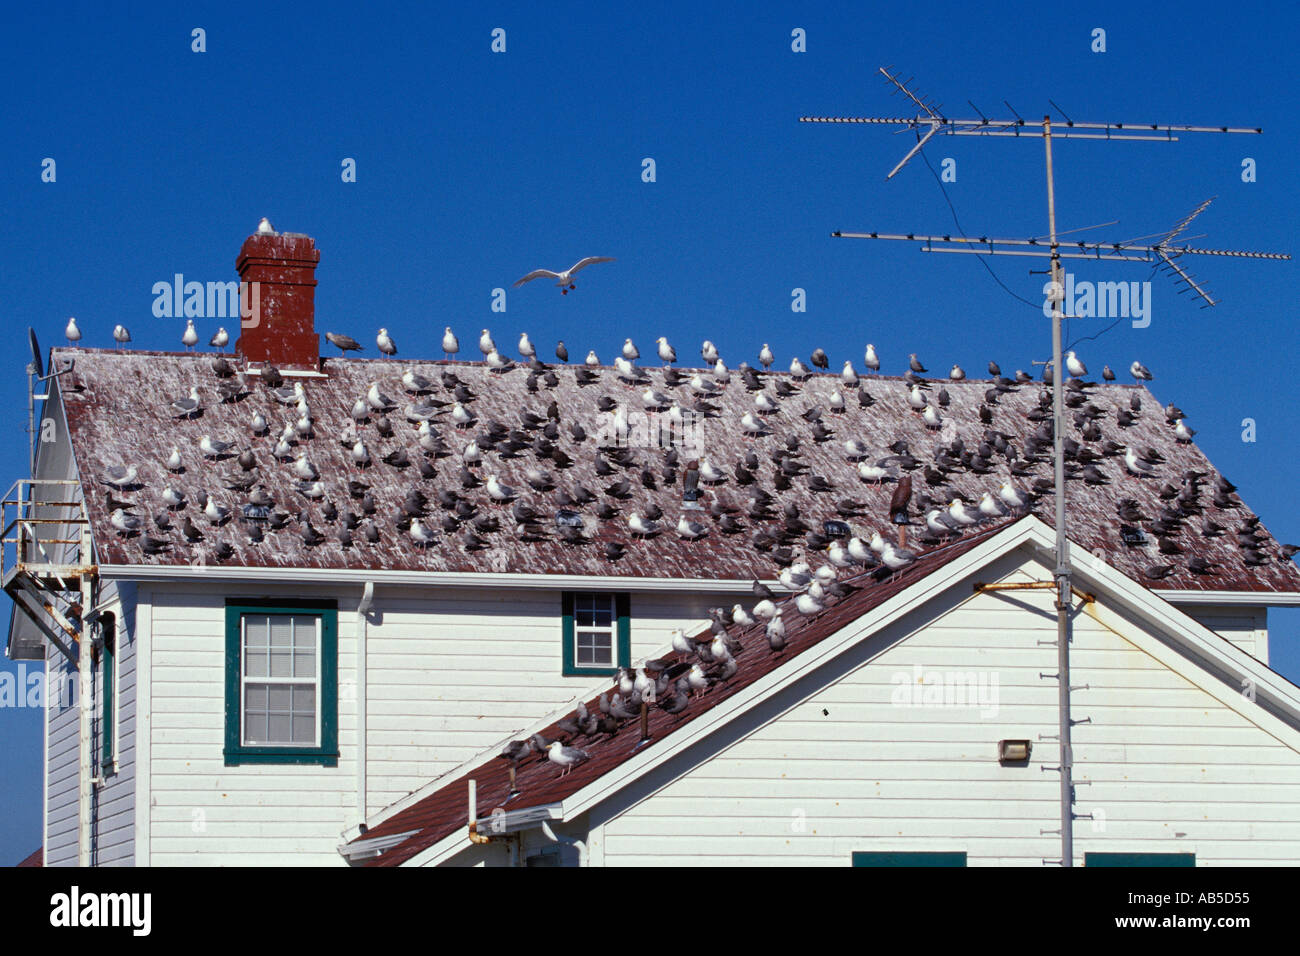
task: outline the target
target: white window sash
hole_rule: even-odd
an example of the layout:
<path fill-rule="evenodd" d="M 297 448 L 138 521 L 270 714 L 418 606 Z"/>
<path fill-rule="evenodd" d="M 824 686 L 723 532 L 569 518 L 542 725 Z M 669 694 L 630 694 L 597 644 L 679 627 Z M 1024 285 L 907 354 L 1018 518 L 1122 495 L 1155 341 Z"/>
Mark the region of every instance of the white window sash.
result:
<path fill-rule="evenodd" d="M 322 684 L 321 680 L 323 623 L 321 616 L 308 613 L 285 615 L 276 613 L 258 614 L 243 613 L 240 620 L 241 634 L 239 659 L 240 687 L 239 714 L 241 747 L 272 747 L 290 749 L 320 748 L 322 735 Z M 247 622 L 250 617 L 263 617 L 268 619 L 267 640 L 270 641 L 269 618 L 288 615 L 291 619 L 311 618 L 314 624 L 314 650 L 315 672 L 314 677 L 251 677 L 246 675 L 247 635 Z M 246 723 L 246 689 L 250 685 L 278 685 L 315 686 L 315 710 L 314 743 L 289 742 L 249 742 Z M 291 671 L 293 667 L 293 650 L 295 646 L 292 640 L 296 635 L 296 623 L 291 636 L 290 652 Z M 289 721 L 291 736 L 293 717 L 291 697 Z"/>

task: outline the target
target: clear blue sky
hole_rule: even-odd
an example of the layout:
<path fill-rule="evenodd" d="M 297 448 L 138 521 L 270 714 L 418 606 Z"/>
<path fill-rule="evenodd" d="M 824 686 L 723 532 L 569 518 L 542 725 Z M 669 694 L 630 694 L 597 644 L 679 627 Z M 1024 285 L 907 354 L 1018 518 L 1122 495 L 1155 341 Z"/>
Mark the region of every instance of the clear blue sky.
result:
<path fill-rule="evenodd" d="M 913 350 L 932 368 L 1028 367 L 1050 349 L 1048 321 L 998 287 L 973 256 L 923 256 L 907 245 L 829 239 L 832 229 L 945 233 L 955 228 L 937 182 L 922 162 L 887 183 L 883 177 L 913 141 L 878 128 L 798 125 L 800 113 L 901 115 L 875 69 L 894 63 L 952 115 L 1005 115 L 1004 98 L 1025 117 L 1042 117 L 1052 98 L 1075 120 L 1264 126 L 1264 137 L 1188 136 L 1176 144 L 1060 142 L 1056 162 L 1060 229 L 1122 221 L 1084 236 L 1118 240 L 1165 230 L 1205 197 L 1220 197 L 1191 231 L 1204 246 L 1298 251 L 1296 11 L 1279 6 L 1193 2 L 1172 10 L 1154 5 L 786 4 L 411 4 L 313 4 L 99 7 L 8 4 L 0 34 L 6 136 L 0 138 L 2 398 L 10 412 L 0 460 L 4 484 L 25 473 L 25 326 L 51 346 L 75 314 L 90 346 L 110 346 L 113 324 L 126 323 L 140 348 L 178 348 L 183 322 L 153 318 L 151 286 L 178 273 L 200 281 L 233 279 L 235 254 L 260 217 L 318 240 L 317 330 L 346 331 L 371 346 L 377 326 L 387 326 L 406 355 L 436 356 L 442 327 L 452 324 L 468 345 L 484 325 L 511 344 L 524 329 L 547 350 L 560 337 L 576 355 L 594 347 L 605 361 L 628 334 L 646 348 L 664 334 L 687 356 L 709 337 L 733 366 L 769 342 L 783 365 L 822 346 L 837 368 L 871 341 L 894 374 Z M 1157 275 L 1150 327 L 1122 323 L 1078 351 L 1094 370 L 1141 360 L 1155 372 L 1154 393 L 1185 408 L 1203 449 L 1281 540 L 1300 541 L 1296 494 L 1296 264 L 1203 259 L 1190 264 L 1224 302 L 1206 311 Z M 955 158 L 958 178 L 947 190 L 967 233 L 1026 237 L 1047 232 L 1040 142 L 941 138 L 926 149 L 933 163 Z M 40 844 L 40 714 L 0 710 L 0 863 L 15 861 Z M 510 292 L 506 315 L 491 313 L 491 292 L 536 266 L 564 267 L 583 255 L 613 255 L 566 298 L 541 285 Z M 1300 680 L 1300 619 L 1272 613 L 1274 667 Z M 989 264 L 1017 295 L 1041 300 L 1040 262 L 1001 257 Z M 1078 279 L 1149 279 L 1147 267 L 1076 268 Z M 1109 322 L 1076 320 L 1072 336 L 1094 335 Z M 1242 183 L 1242 158 L 1257 161 L 1258 182 Z M 806 289 L 807 313 L 791 313 L 793 288 Z M 357 182 L 341 182 L 341 161 L 356 159 Z M 190 51 L 194 27 L 206 30 L 206 53 Z M 57 182 L 41 182 L 43 158 L 56 160 Z M 1257 442 L 1241 441 L 1242 419 L 1257 421 Z M 495 27 L 506 30 L 506 53 L 490 52 Z M 643 158 L 655 159 L 657 182 L 641 182 Z M 806 30 L 806 53 L 792 52 L 792 29 Z M 1106 53 L 1090 50 L 1096 27 L 1106 30 Z"/>

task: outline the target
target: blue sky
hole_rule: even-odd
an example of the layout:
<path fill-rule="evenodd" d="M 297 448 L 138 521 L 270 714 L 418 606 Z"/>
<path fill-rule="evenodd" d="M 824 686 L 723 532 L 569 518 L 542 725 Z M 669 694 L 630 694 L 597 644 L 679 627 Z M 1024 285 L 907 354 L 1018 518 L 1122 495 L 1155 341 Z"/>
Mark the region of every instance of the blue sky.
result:
<path fill-rule="evenodd" d="M 1204 198 L 1219 197 L 1190 231 L 1201 246 L 1297 252 L 1297 13 L 1249 4 L 1187 3 L 1176 11 L 1128 4 L 1052 5 L 679 4 L 360 5 L 323 3 L 283 5 L 132 5 L 128 14 L 91 5 L 8 5 L 0 35 L 7 135 L 0 140 L 0 190 L 7 227 L 0 235 L 1 398 L 10 410 L 0 460 L 4 483 L 25 474 L 25 326 L 34 326 L 44 346 L 59 344 L 68 315 L 77 316 L 88 346 L 110 346 L 113 324 L 127 324 L 138 348 L 178 348 L 183 321 L 153 318 L 153 284 L 179 273 L 200 281 L 233 279 L 237 248 L 264 215 L 282 230 L 310 233 L 321 250 L 316 328 L 348 332 L 369 346 L 385 325 L 405 355 L 436 357 L 443 326 L 453 325 L 468 347 L 484 325 L 510 344 L 525 330 L 548 351 L 557 338 L 608 360 L 626 335 L 647 348 L 665 334 L 685 358 L 709 337 L 733 366 L 769 342 L 783 365 L 822 346 L 836 368 L 874 342 L 888 372 L 901 373 L 910 351 L 934 369 L 1028 368 L 1050 350 L 1050 322 L 999 287 L 973 256 L 921 256 L 908 244 L 830 240 L 832 229 L 949 233 L 956 227 L 935 176 L 919 161 L 887 183 L 883 177 L 915 140 L 877 128 L 798 125 L 799 114 L 904 114 L 875 70 L 893 63 L 952 116 L 1007 114 L 1003 99 L 1028 119 L 1042 117 L 1053 99 L 1074 120 L 1264 126 L 1264 136 L 1187 136 L 1177 143 L 1058 142 L 1056 153 L 1058 223 L 1062 230 L 1121 220 L 1082 236 L 1113 241 L 1166 230 Z M 1094 371 L 1140 359 L 1155 372 L 1154 394 L 1185 409 L 1202 448 L 1282 541 L 1300 541 L 1296 493 L 1294 264 L 1205 259 L 1190 263 L 1223 303 L 1207 311 L 1156 275 L 1149 328 L 1122 322 L 1078 350 Z M 957 162 L 947 194 L 968 234 L 1025 237 L 1047 233 L 1041 142 L 944 137 L 926 147 L 931 163 Z M 1 709 L 0 864 L 18 859 L 40 843 L 40 723 L 36 711 Z M 537 266 L 563 268 L 584 255 L 614 255 L 618 262 L 593 268 L 569 297 L 540 284 L 509 292 L 505 315 L 490 312 L 492 291 Z M 1300 681 L 1300 614 L 1272 612 L 1273 666 Z M 1041 302 L 1041 261 L 999 258 L 989 264 L 1015 294 Z M 1147 266 L 1076 267 L 1077 279 L 1151 279 Z M 1071 337 L 1096 335 L 1110 320 L 1075 320 Z M 191 52 L 193 28 L 206 30 L 206 53 Z M 805 289 L 807 312 L 791 312 L 793 289 Z M 44 158 L 56 160 L 56 182 L 40 181 Z M 1256 160 L 1257 182 L 1241 181 L 1244 158 Z M 356 183 L 341 181 L 343 159 L 356 160 Z M 806 53 L 791 50 L 793 29 L 806 30 Z M 1093 29 L 1106 30 L 1106 52 L 1091 51 Z M 496 27 L 506 30 L 506 52 L 489 49 Z M 644 158 L 655 160 L 656 182 L 641 181 Z M 1242 442 L 1244 418 L 1256 421 L 1256 442 Z"/>

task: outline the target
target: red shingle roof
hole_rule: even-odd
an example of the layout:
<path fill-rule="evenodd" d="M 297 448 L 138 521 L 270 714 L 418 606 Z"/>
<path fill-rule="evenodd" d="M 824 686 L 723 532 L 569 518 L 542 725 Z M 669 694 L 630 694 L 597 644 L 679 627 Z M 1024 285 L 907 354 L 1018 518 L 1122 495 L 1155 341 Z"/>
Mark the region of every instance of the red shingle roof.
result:
<path fill-rule="evenodd" d="M 578 385 L 578 366 L 553 366 L 556 383 L 532 382 L 526 366 L 498 374 L 477 363 L 326 360 L 323 378 L 289 379 L 302 382 L 314 421 L 314 436 L 296 444 L 319 470 L 328 500 L 341 511 L 361 511 L 345 488 L 349 478 L 370 484 L 381 541 L 368 545 L 359 531 L 346 551 L 322 512 L 325 503 L 304 498 L 288 466 L 271 455 L 279 432 L 297 413 L 272 399 L 256 375 L 250 375 L 250 392 L 237 402 L 221 403 L 211 355 L 55 349 L 52 361 L 75 360 L 74 373 L 60 379 L 76 461 L 84 480 L 100 563 L 184 566 L 195 561 L 261 568 L 379 569 L 730 579 L 772 578 L 774 562 L 750 544 L 756 528 L 777 529 L 782 505 L 791 504 L 814 531 L 827 519 L 846 519 L 856 535 L 888 530 L 888 505 L 894 484 L 864 485 L 841 443 L 851 437 L 866 445 L 873 461 L 889 455 L 888 445 L 905 439 L 916 459 L 931 465 L 936 448 L 960 437 L 972 450 L 990 427 L 978 419 L 989 381 L 932 382 L 951 396 L 943 429 L 930 430 L 907 404 L 907 384 L 896 378 L 863 376 L 863 387 L 876 403 L 863 409 L 851 392 L 843 414 L 830 412 L 830 396 L 841 384 L 836 375 L 817 375 L 797 383 L 786 372 L 761 376 L 771 397 L 779 380 L 800 389 L 765 420 L 774 435 L 750 440 L 741 433 L 739 419 L 755 405 L 738 373 L 709 403 L 717 409 L 701 425 L 706 456 L 728 479 L 702 491 L 744 508 L 752 490 L 736 483 L 736 463 L 752 448 L 762 460 L 757 483 L 775 496 L 775 520 L 740 519 L 745 533 L 725 535 L 705 513 L 685 512 L 710 528 L 706 538 L 685 542 L 672 531 L 681 513 L 682 461 L 667 486 L 662 448 L 632 448 L 637 468 L 615 467 L 608 477 L 596 474 L 600 398 L 612 399 L 639 412 L 644 384 L 629 388 L 612 368 L 601 368 L 596 384 Z M 1300 592 L 1300 573 L 1266 534 L 1267 565 L 1243 565 L 1234 534 L 1202 538 L 1196 518 L 1175 539 L 1188 554 L 1172 559 L 1157 554 L 1154 534 L 1140 547 L 1122 542 L 1116 503 L 1130 497 L 1148 519 L 1161 512 L 1160 486 L 1194 469 L 1209 474 L 1200 498 L 1206 516 L 1233 530 L 1250 510 L 1219 510 L 1210 503 L 1214 470 L 1195 445 L 1178 443 L 1157 401 L 1143 387 L 1111 385 L 1090 390 L 1091 401 L 1108 413 L 1102 425 L 1107 438 L 1159 452 L 1166 459 L 1153 478 L 1134 478 L 1114 456 L 1099 464 L 1110 485 L 1069 481 L 1070 536 L 1131 577 L 1163 589 Z M 544 540 L 522 541 L 508 506 L 491 502 L 483 488 L 462 489 L 460 452 L 491 420 L 522 431 L 521 412 L 543 415 L 553 399 L 561 416 L 556 447 L 573 461 L 563 469 L 527 450 L 515 457 L 487 451 L 478 476 L 495 473 L 540 513 Z M 242 473 L 233 460 L 217 462 L 201 458 L 197 445 L 204 434 L 254 450 L 258 477 L 283 511 L 303 514 L 326 538 L 314 547 L 305 546 L 297 520 L 255 545 L 239 519 L 213 528 L 194 503 L 201 491 L 236 511 L 248 494 L 226 489 L 227 477 Z M 377 459 L 403 447 L 413 460 L 424 455 L 400 406 L 411 400 L 400 381 L 408 367 L 436 381 L 432 399 L 452 401 L 441 375 L 452 371 L 477 397 L 467 405 L 478 418 L 473 428 L 458 431 L 444 415 L 433 420 L 451 455 L 433 460 L 437 477 L 423 480 L 414 465 L 400 470 Z M 499 516 L 500 531 L 480 533 L 487 547 L 467 551 L 458 530 L 421 549 L 394 521 L 404 497 L 416 486 L 430 498 L 428 524 L 438 528 L 448 513 L 435 500 L 439 490 L 456 491 L 482 514 Z M 533 491 L 524 477 L 529 467 L 542 467 L 567 493 L 583 486 L 620 509 L 617 518 L 597 522 L 591 504 L 581 508 L 590 544 L 565 544 L 556 533 L 554 492 Z M 150 533 L 171 543 L 161 555 L 145 555 L 140 536 L 122 538 L 111 528 L 101 476 L 113 465 L 138 465 L 141 488 L 114 494 L 134 502 Z M 394 436 L 379 437 L 377 414 L 356 427 L 377 462 L 363 472 L 337 437 L 351 421 L 352 404 L 375 382 L 400 405 L 389 416 Z M 994 425 L 1018 449 L 1040 423 L 1025 416 L 1038 405 L 1042 386 L 1030 384 L 990 405 Z M 917 496 L 932 492 L 943 506 L 955 490 L 974 501 L 1009 477 L 1008 461 L 997 454 L 988 473 L 954 472 L 941 488 L 928 487 L 921 470 L 912 472 Z M 206 539 L 191 546 L 177 530 L 157 531 L 148 517 L 165 509 L 160 494 L 168 484 L 184 491 L 190 504 L 174 520 L 191 515 Z M 776 490 L 770 454 L 795 435 L 809 474 L 792 477 L 788 490 Z M 625 517 L 652 504 L 662 507 L 664 532 L 648 540 L 632 538 Z M 662 369 L 646 368 L 648 384 L 689 406 L 695 398 L 686 384 L 668 388 Z M 201 417 L 177 419 L 169 404 L 196 386 L 203 405 Z M 833 438 L 819 444 L 801 413 L 819 405 Z M 1127 429 L 1116 425 L 1116 413 L 1136 393 L 1143 406 L 1137 421 Z M 1141 576 L 1149 566 L 1175 563 L 1177 573 L 1157 583 Z M 270 434 L 254 438 L 248 422 L 256 410 L 270 419 Z M 172 446 L 179 446 L 186 470 L 171 475 L 163 465 Z M 1197 576 L 1185 567 L 1192 555 L 1211 561 L 1216 573 Z M 622 477 L 632 485 L 626 499 L 614 500 L 602 492 Z M 836 506 L 844 497 L 865 503 L 861 514 L 843 518 Z M 611 540 L 627 544 L 626 557 L 612 563 L 603 550 Z M 1051 494 L 1039 499 L 1034 513 L 1052 523 Z M 575 421 L 589 433 L 585 443 L 574 442 L 567 429 Z M 827 479 L 833 491 L 813 491 L 811 475 Z M 234 549 L 224 562 L 213 553 L 219 541 Z M 1050 477 L 1050 459 L 1035 466 L 1035 476 Z M 654 487 L 643 485 L 641 469 L 649 469 Z"/>

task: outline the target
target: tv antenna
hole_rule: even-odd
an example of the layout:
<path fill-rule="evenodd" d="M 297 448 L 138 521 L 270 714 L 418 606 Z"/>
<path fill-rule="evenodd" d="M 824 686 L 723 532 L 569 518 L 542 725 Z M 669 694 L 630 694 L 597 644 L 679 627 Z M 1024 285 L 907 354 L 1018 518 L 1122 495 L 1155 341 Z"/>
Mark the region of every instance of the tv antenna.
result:
<path fill-rule="evenodd" d="M 982 255 L 1025 255 L 1050 257 L 1053 349 L 1053 401 L 1056 595 L 1060 763 L 1061 866 L 1073 867 L 1074 786 L 1072 776 L 1069 651 L 1071 594 L 1065 502 L 1064 443 L 1065 420 L 1062 345 L 1063 257 L 1155 263 L 1164 266 L 1211 307 L 1217 302 L 1176 260 L 1185 255 L 1213 255 L 1243 258 L 1290 259 L 1283 254 L 1203 249 L 1172 244 L 1207 206 L 1209 199 L 1151 245 L 1128 243 L 1061 243 L 1056 226 L 1052 148 L 1052 138 L 1174 142 L 1180 133 L 1261 134 L 1260 127 L 1199 126 L 1154 124 L 1074 122 L 1055 103 L 1051 103 L 1064 120 L 1054 125 L 1050 113 L 1039 122 L 1024 119 L 1007 101 L 1003 103 L 1016 119 L 991 119 L 970 103 L 980 119 L 953 119 L 944 115 L 940 106 L 927 99 L 887 66 L 879 70 L 889 84 L 918 110 L 911 117 L 801 116 L 799 122 L 894 126 L 915 131 L 919 141 L 885 177 L 891 179 L 936 135 L 1030 138 L 1041 138 L 1044 142 L 1049 233 L 1045 248 L 1040 239 L 1002 239 L 834 232 L 833 237 L 922 241 L 922 251 L 972 253 Z"/>

